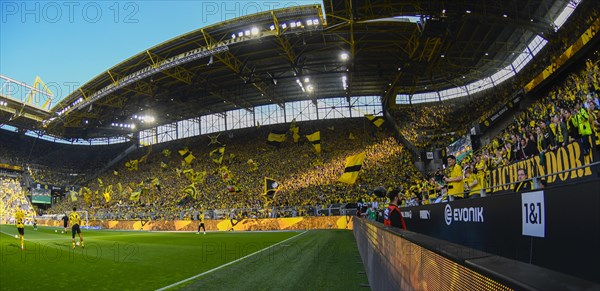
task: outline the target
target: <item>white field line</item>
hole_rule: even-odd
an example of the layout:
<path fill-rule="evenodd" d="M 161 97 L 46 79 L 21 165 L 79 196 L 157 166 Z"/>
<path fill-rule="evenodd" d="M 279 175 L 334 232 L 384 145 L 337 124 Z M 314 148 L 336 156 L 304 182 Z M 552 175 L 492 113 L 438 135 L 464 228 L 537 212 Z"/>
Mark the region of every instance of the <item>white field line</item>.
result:
<path fill-rule="evenodd" d="M 270 246 L 235 260 L 222 265 L 212 269 L 196 275 L 180 281 L 156 290 L 159 291 L 163 291 L 181 284 L 186 282 L 197 278 L 213 272 L 233 264 L 243 260 L 254 255 L 262 252 L 283 243 L 287 241 L 300 236 L 306 233 L 306 229 L 305 231 L 289 238 Z"/>
<path fill-rule="evenodd" d="M 55 234 L 59 237 L 51 238 L 33 239 L 29 238 L 25 238 L 25 241 L 50 241 L 55 240 L 57 241 L 67 237 L 68 237 L 70 242 L 71 238 L 71 235 L 65 236 L 64 233 L 62 234 Z M 99 239 L 103 239 L 107 237 L 115 237 L 134 236 L 139 234 L 137 233 L 135 234 L 125 234 L 117 235 L 119 234 L 111 235 L 106 235 L 99 237 L 94 237 L 93 240 Z M 5 234 L 14 238 L 14 235 L 3 231 L 0 231 L 0 233 Z M 75 237 L 78 239 L 78 236 Z"/>

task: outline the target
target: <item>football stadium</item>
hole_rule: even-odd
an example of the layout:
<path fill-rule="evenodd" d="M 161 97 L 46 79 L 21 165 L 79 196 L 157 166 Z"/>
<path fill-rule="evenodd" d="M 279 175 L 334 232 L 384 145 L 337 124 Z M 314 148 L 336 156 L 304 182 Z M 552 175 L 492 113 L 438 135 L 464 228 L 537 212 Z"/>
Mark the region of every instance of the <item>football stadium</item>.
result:
<path fill-rule="evenodd" d="M 449 1 L 329 0 L 308 2 L 238 1 L 47 2 L 25 1 L 1 2 L 0 127 L 0 290 L 590 290 L 600 290 L 600 35 L 600 0 Z M 36 62 L 53 61 L 56 46 L 65 53 L 61 65 L 47 65 L 39 73 L 23 63 L 32 47 L 17 45 L 36 33 L 16 27 L 40 30 L 62 23 L 85 30 L 88 36 L 103 39 L 104 45 L 73 39 L 68 43 L 38 41 Z M 86 69 L 82 82 L 67 90 L 44 75 Z M 187 14 L 203 19 L 182 33 L 163 23 L 187 22 Z M 146 31 L 118 37 L 116 29 L 142 27 Z M 145 18 L 149 9 L 164 13 L 163 17 Z M 103 54 L 119 53 L 107 62 Z M 166 16 L 177 8 L 180 16 Z M 103 34 L 116 36 L 107 42 Z"/>

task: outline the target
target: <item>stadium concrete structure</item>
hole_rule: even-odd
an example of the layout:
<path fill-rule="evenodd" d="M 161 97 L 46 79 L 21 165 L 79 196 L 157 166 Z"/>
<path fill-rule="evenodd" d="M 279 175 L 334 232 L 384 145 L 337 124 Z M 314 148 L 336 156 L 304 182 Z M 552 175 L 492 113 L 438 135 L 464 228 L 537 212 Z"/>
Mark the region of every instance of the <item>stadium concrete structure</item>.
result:
<path fill-rule="evenodd" d="M 51 108 L 40 109 L 24 100 L 6 99 L 9 109 L 0 111 L 2 123 L 70 140 L 120 136 L 132 133 L 130 126 L 135 123 L 135 132 L 209 114 L 224 114 L 230 110 L 244 109 L 252 114 L 256 106 L 276 104 L 283 110 L 286 102 L 309 100 L 316 105 L 319 98 L 346 97 L 348 102 L 337 106 L 352 106 L 351 96 L 375 96 L 384 104 L 395 104 L 398 93 L 411 96 L 433 91 L 428 100 L 437 101 L 481 91 L 482 80 L 508 67 L 524 54 L 530 54 L 528 46 L 533 39 L 551 40 L 555 26 L 553 22 L 565 6 L 563 1 L 530 0 L 525 2 L 519 1 L 380 1 L 324 1 L 324 6 L 317 5 L 293 7 L 249 15 L 215 24 L 174 38 L 142 52 L 102 72 Z M 134 118 L 154 111 L 155 122 L 143 124 Z M 587 0 L 581 5 L 594 5 Z M 451 90 L 441 94 L 436 92 Z"/>
<path fill-rule="evenodd" d="M 542 72 L 548 64 L 536 67 L 534 57 L 547 44 L 556 42 L 557 25 L 554 20 L 560 17 L 566 6 L 579 4 L 578 11 L 598 11 L 598 1 L 565 2 L 556 0 L 500 1 L 324 1 L 323 5 L 298 6 L 259 13 L 221 22 L 177 37 L 139 53 L 103 72 L 54 106 L 51 94 L 38 88 L 39 82 L 32 87 L 3 76 L 2 81 L 26 87 L 33 92 L 20 101 L 7 95 L 0 96 L 0 124 L 69 142 L 100 140 L 124 146 L 113 145 L 124 157 L 140 145 L 159 144 L 178 139 L 263 125 L 329 118 L 320 115 L 343 108 L 336 118 L 362 117 L 366 113 L 392 118 L 386 112 L 401 103 L 412 104 L 469 98 L 473 99 L 530 68 L 533 82 L 514 90 L 520 94 L 536 91 L 555 70 L 546 75 Z M 505 178 L 519 166 L 545 167 L 533 157 L 494 172 L 499 181 L 490 188 L 495 195 L 486 198 L 400 208 L 410 232 L 392 229 L 379 223 L 344 215 L 321 217 L 293 217 L 238 220 L 223 215 L 208 222 L 207 227 L 226 242 L 228 230 L 286 230 L 292 232 L 262 251 L 285 242 L 287 247 L 311 235 L 309 228 L 352 229 L 365 271 L 352 269 L 356 273 L 367 275 L 370 289 L 379 290 L 451 290 L 573 289 L 598 290 L 598 209 L 597 191 L 600 187 L 597 150 L 583 154 L 578 141 L 547 155 L 547 165 L 566 163 L 561 180 L 547 189 L 525 193 L 502 193 L 512 190 Z M 96 219 L 87 226 L 109 229 L 194 231 L 198 223 L 192 220 L 157 220 L 141 219 Z M 202 282 L 195 279 L 246 258 L 242 257 L 197 275 L 156 280 L 152 288 L 169 289 L 190 281 L 192 288 L 203 288 Z M 599 19 L 595 18 L 589 29 L 592 34 L 577 49 L 597 48 Z M 54 219 L 40 220 L 44 227 L 34 238 L 46 240 L 60 223 Z M 48 98 L 41 107 L 30 103 L 31 94 L 40 94 Z M 561 199 L 572 192 L 589 203 Z M 195 243 L 187 236 L 185 245 L 193 249 Z M 89 230 L 92 238 L 106 233 Z M 20 262 L 9 252 L 8 261 Z M 123 142 L 133 140 L 131 148 Z M 164 235 L 149 232 L 149 237 Z M 143 238 L 136 242 L 144 247 Z"/>

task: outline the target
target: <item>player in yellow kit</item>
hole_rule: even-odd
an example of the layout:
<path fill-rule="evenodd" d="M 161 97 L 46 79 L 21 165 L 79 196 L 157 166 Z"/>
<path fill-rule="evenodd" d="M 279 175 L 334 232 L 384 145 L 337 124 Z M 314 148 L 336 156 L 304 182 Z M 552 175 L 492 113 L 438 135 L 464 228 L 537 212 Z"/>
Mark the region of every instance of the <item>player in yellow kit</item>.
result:
<path fill-rule="evenodd" d="M 25 216 L 24 211 L 23 211 L 21 206 L 19 206 L 19 208 L 15 214 L 15 223 L 19 234 L 21 245 L 21 250 L 24 250 L 24 224 Z"/>
<path fill-rule="evenodd" d="M 205 223 L 204 225 L 205 219 L 204 214 L 201 212 L 200 211 L 198 218 L 200 220 L 197 233 L 195 234 L 199 234 L 201 228 L 203 229 L 203 233 L 206 234 Z"/>
<path fill-rule="evenodd" d="M 84 248 L 84 242 L 80 228 L 81 220 L 80 216 L 76 211 L 76 207 L 73 207 L 73 211 L 69 216 L 68 222 L 69 221 L 70 221 L 72 226 L 72 246 L 73 250 L 76 246 L 75 239 L 75 234 L 76 232 L 79 236 L 81 244 L 81 247 Z"/>

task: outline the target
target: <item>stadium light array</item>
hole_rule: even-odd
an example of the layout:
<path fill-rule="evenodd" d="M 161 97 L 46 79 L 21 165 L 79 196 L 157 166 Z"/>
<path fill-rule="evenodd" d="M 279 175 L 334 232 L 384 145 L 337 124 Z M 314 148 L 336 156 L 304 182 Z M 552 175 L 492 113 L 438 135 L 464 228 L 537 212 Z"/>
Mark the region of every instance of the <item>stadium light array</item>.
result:
<path fill-rule="evenodd" d="M 119 128 L 130 129 L 135 129 L 136 127 L 136 125 L 132 123 L 129 124 L 125 123 L 111 123 L 111 127 Z"/>
<path fill-rule="evenodd" d="M 302 92 L 306 92 L 305 88 L 301 81 L 300 82 L 300 78 L 299 80 L 297 77 L 296 82 L 299 86 L 301 88 Z"/>
<path fill-rule="evenodd" d="M 0 101 L 0 106 L 7 106 L 8 105 L 6 101 Z"/>
<path fill-rule="evenodd" d="M 143 123 L 147 122 L 149 123 L 153 123 L 155 120 L 156 119 L 152 116 L 146 115 L 132 115 L 134 116 L 130 119 L 134 119 L 139 121 Z"/>

